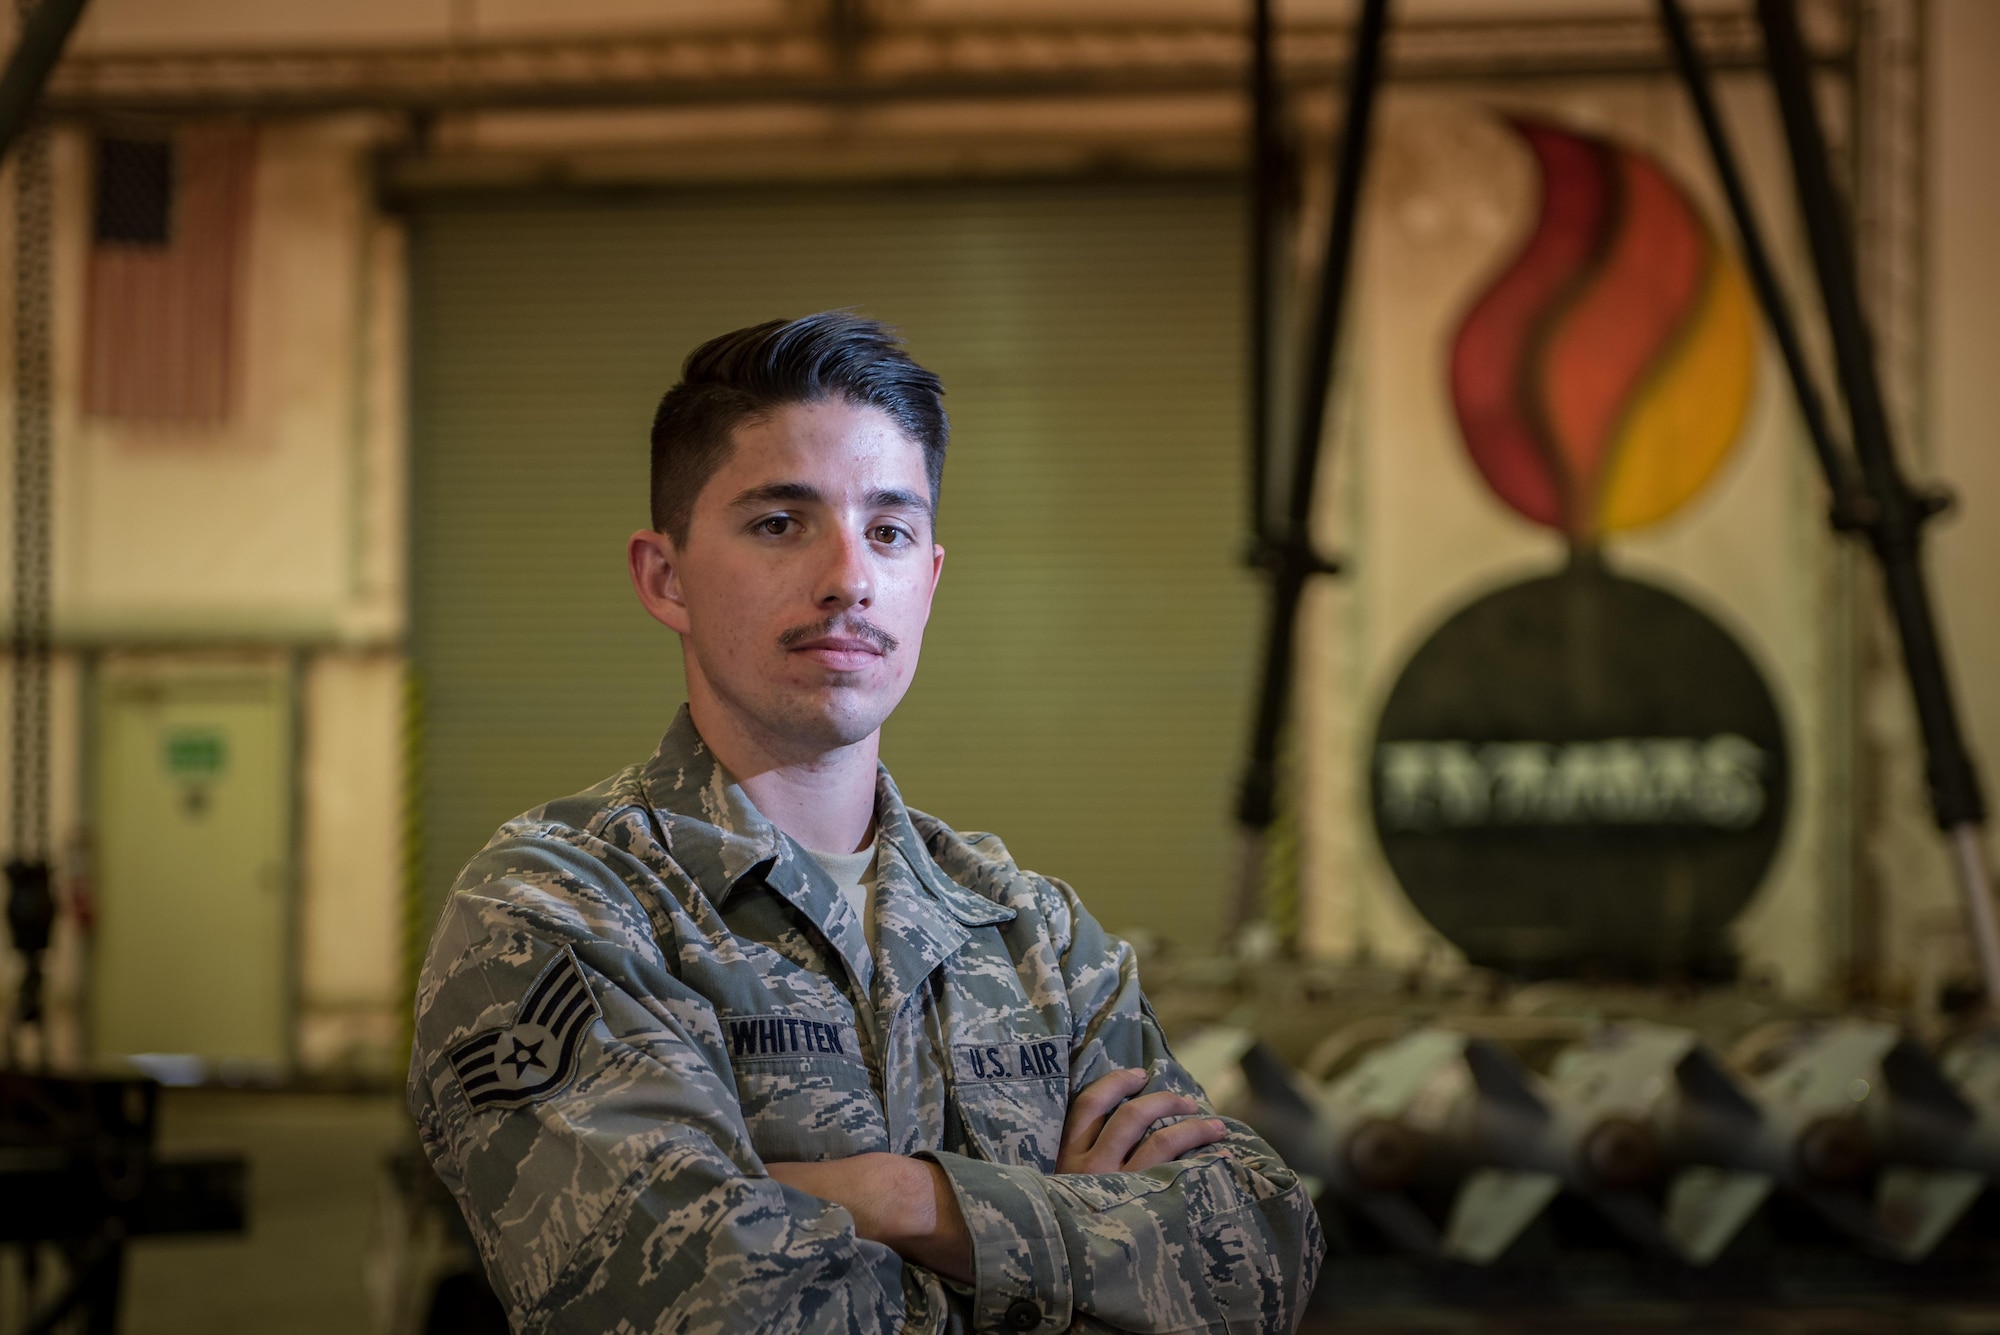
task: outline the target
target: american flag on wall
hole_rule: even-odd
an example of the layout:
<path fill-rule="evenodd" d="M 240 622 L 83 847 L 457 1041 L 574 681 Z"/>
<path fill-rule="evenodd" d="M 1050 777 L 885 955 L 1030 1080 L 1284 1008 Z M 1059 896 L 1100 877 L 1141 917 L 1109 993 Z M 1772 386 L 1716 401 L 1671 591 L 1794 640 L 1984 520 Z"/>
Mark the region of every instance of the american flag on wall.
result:
<path fill-rule="evenodd" d="M 249 236 L 256 139 L 247 128 L 184 129 L 170 138 L 100 137 L 96 144 L 92 243 L 88 262 L 83 380 L 84 411 L 91 416 L 165 424 L 214 425 L 227 419 L 236 403 L 241 318 L 239 292 Z"/>

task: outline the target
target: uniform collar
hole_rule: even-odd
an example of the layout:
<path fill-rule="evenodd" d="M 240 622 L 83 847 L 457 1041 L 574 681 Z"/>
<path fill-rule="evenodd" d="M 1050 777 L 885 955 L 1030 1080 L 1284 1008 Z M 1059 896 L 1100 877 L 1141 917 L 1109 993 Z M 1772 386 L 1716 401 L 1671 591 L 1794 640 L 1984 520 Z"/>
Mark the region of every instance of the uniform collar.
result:
<path fill-rule="evenodd" d="M 876 800 L 878 933 L 872 960 L 860 924 L 826 873 L 803 847 L 768 822 L 703 742 L 683 704 L 643 773 L 647 798 L 665 835 L 669 854 L 719 910 L 749 885 L 761 882 L 814 922 L 845 959 L 858 982 L 871 993 L 878 1012 L 891 1013 L 919 988 L 929 972 L 967 940 L 969 928 L 1012 920 L 1014 911 L 958 886 L 932 858 L 886 768 L 878 769 Z"/>
<path fill-rule="evenodd" d="M 964 944 L 971 928 L 1013 920 L 1016 912 L 958 886 L 935 862 L 917 831 L 892 779 L 885 768 L 878 770 L 876 816 L 878 840 L 874 1001 L 878 1014 L 892 1015 L 919 989 L 930 972 Z"/>
<path fill-rule="evenodd" d="M 792 860 L 796 847 L 762 816 L 698 735 L 686 705 L 682 705 L 643 772 L 646 799 L 658 818 L 670 855 L 717 906 L 727 899 L 739 881 L 764 864 Z"/>

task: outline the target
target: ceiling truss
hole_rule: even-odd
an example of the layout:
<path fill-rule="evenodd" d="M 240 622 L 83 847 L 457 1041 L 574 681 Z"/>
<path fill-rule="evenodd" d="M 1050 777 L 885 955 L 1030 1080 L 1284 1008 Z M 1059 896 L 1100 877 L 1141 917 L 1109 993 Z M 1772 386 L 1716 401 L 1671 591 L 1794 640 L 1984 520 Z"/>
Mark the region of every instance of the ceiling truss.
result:
<path fill-rule="evenodd" d="M 69 119 L 125 115 L 302 114 L 364 109 L 411 112 L 720 105 L 765 102 L 845 103 L 1238 91 L 1247 77 L 1248 43 L 1244 26 L 1218 23 L 971 25 L 856 24 L 847 0 L 830 5 L 826 22 L 730 31 L 535 41 L 472 41 L 427 47 L 79 55 L 62 63 L 47 89 L 50 110 Z M 1629 16 L 1400 24 L 1389 46 L 1389 77 L 1408 81 L 1605 77 L 1669 72 L 1668 56 L 1654 20 L 1643 10 Z M 1282 35 L 1278 62 L 1286 83 L 1327 85 L 1341 77 L 1353 37 L 1345 25 L 1293 26 Z M 1729 9 L 1702 14 L 1697 33 L 1717 69 L 1753 67 L 1759 52 L 1755 23 L 1745 10 Z M 1841 6 L 1827 6 L 1817 32 L 1820 59 L 1846 60 L 1851 30 Z"/>

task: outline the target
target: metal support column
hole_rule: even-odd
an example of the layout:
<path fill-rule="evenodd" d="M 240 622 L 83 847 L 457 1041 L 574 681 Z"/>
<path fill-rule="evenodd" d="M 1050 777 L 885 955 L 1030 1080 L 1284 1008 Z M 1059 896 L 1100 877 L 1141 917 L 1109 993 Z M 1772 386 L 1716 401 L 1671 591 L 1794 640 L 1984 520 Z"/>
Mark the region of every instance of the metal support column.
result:
<path fill-rule="evenodd" d="M 1757 9 L 1771 81 L 1785 131 L 1794 185 L 1831 339 L 1860 485 L 1829 424 L 1711 92 L 1707 72 L 1678 0 L 1658 0 L 1662 21 L 1729 202 L 1753 283 L 1786 365 L 1798 404 L 1831 491 L 1831 519 L 1837 529 L 1865 535 L 1881 569 L 1924 742 L 1931 801 L 1936 820 L 1950 842 L 1971 937 L 1990 1006 L 2000 1010 L 2000 940 L 1984 846 L 1985 802 L 1960 726 L 1922 563 L 1923 526 L 1945 508 L 1943 497 L 1914 490 L 1901 474 L 1858 287 L 1856 258 L 1845 203 L 1834 189 L 1811 83 L 1811 67 L 1792 0 L 1759 0 Z"/>
<path fill-rule="evenodd" d="M 1322 450 L 1327 401 L 1335 367 L 1339 334 L 1345 317 L 1349 275 L 1389 14 L 1388 0 L 1365 0 L 1357 29 L 1338 144 L 1334 193 L 1322 263 L 1318 299 L 1302 366 L 1303 385 L 1294 427 L 1290 480 L 1278 531 L 1260 534 L 1253 558 L 1269 579 L 1271 596 L 1261 682 L 1247 768 L 1239 792 L 1237 814 L 1243 833 L 1244 854 L 1229 924 L 1233 934 L 1259 915 L 1263 837 L 1275 818 L 1279 740 L 1290 711 L 1295 665 L 1297 618 L 1303 591 L 1311 577 L 1338 571 L 1338 564 L 1318 552 L 1312 534 L 1313 501 Z"/>

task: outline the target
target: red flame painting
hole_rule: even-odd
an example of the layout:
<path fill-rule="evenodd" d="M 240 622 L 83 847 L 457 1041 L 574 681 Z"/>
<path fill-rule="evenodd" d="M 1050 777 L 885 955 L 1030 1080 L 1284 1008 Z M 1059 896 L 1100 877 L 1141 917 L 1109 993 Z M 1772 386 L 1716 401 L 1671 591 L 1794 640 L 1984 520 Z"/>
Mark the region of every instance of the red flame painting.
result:
<path fill-rule="evenodd" d="M 1450 353 L 1451 390 L 1463 435 L 1475 465 L 1501 499 L 1530 520 L 1559 530 L 1579 547 L 1595 546 L 1607 532 L 1648 524 L 1678 509 L 1704 486 L 1735 443 L 1747 409 L 1756 359 L 1752 313 L 1742 272 L 1683 189 L 1654 158 L 1627 147 L 1537 121 L 1511 120 L 1539 166 L 1540 216 L 1522 247 L 1476 301 L 1460 327 Z"/>

